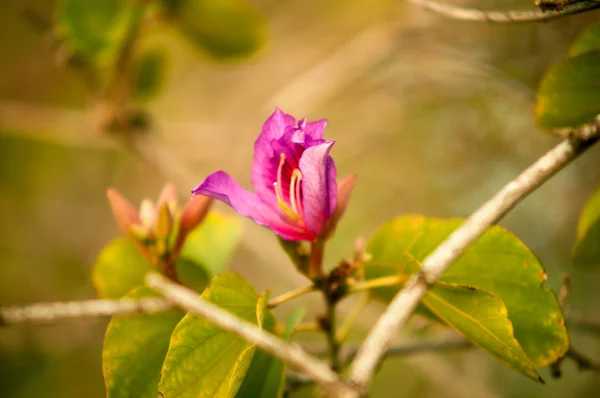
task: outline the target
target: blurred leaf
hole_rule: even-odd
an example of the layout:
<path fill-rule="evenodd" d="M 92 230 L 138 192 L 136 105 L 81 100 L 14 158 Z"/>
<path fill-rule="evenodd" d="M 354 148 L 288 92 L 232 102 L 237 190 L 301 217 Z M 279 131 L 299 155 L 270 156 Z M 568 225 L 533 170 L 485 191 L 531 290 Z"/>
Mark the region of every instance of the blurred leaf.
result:
<path fill-rule="evenodd" d="M 213 211 L 209 213 L 200 226 L 190 233 L 187 238 L 182 249 L 181 256 L 197 263 L 204 265 L 207 270 L 214 276 L 220 273 L 226 268 L 234 249 L 238 243 L 242 232 L 241 225 L 237 218 L 223 215 Z"/>
<path fill-rule="evenodd" d="M 438 282 L 424 296 L 423 303 L 443 321 L 465 336 L 475 344 L 512 368 L 537 381 L 542 381 L 533 365 L 513 335 L 513 327 L 509 319 L 507 310 L 501 299 L 497 296 L 481 289 L 463 285 Z"/>
<path fill-rule="evenodd" d="M 166 63 L 167 63 L 165 51 L 160 49 L 149 49 L 141 53 L 136 61 L 135 66 L 134 97 L 139 100 L 147 100 L 157 95 L 160 91 L 163 85 L 166 71 Z"/>
<path fill-rule="evenodd" d="M 259 14 L 245 0 L 162 0 L 163 6 L 173 16 L 173 22 L 196 47 L 216 58 L 222 59 L 235 58 L 250 55 L 259 48 L 262 43 L 264 34 L 264 22 Z"/>
<path fill-rule="evenodd" d="M 176 397 L 184 398 L 204 396 L 217 398 L 234 396 L 250 364 L 255 347 L 234 335 L 215 326 L 204 319 L 189 312 L 176 327 L 172 335 L 169 350 L 163 365 L 159 389 L 165 398 Z M 251 285 L 236 273 L 226 272 L 216 277 L 202 295 L 203 298 L 229 311 L 240 318 L 257 325 L 259 324 L 258 313 L 262 312 L 260 298 Z"/>
<path fill-rule="evenodd" d="M 600 270 L 600 188 L 598 188 L 586 204 L 579 220 L 577 238 L 573 251 L 573 255 L 575 264 L 589 269 Z"/>
<path fill-rule="evenodd" d="M 593 121 L 600 112 L 600 51 L 593 51 L 584 53 L 561 61 L 549 68 L 542 80 L 538 89 L 535 109 L 537 124 L 544 129 L 550 129 L 572 127 L 576 127 Z"/>
<path fill-rule="evenodd" d="M 575 41 L 572 44 L 569 50 L 569 55 L 572 57 L 587 52 L 596 51 L 600 51 L 600 24 L 595 24 L 597 25 L 592 25 L 582 31 Z"/>
<path fill-rule="evenodd" d="M 302 320 L 306 314 L 306 309 L 302 308 L 295 308 L 289 316 L 286 323 L 284 333 L 284 339 L 289 340 L 293 334 L 295 328 Z"/>
<path fill-rule="evenodd" d="M 178 279 L 186 286 L 200 293 L 202 293 L 209 283 L 211 278 L 207 270 L 200 264 L 186 258 L 181 257 L 177 260 L 176 267 L 176 274 Z"/>
<path fill-rule="evenodd" d="M 57 23 L 59 31 L 63 34 L 66 41 L 69 45 L 73 46 L 76 51 L 88 56 L 99 57 L 112 54 L 119 50 L 139 17 L 140 7 L 136 6 L 133 1 L 115 0 L 62 0 L 57 13 Z"/>
<path fill-rule="evenodd" d="M 162 365 L 168 350 L 170 338 L 174 328 L 184 315 L 180 312 L 165 312 L 159 314 L 116 317 L 112 319 L 107 328 L 103 351 L 103 365 L 106 388 L 108 398 L 130 397 L 149 398 L 156 398 Z M 139 287 L 124 297 L 128 298 L 137 299 L 148 297 L 160 297 L 160 295 L 145 287 Z"/>
<path fill-rule="evenodd" d="M 547 365 L 563 355 L 568 347 L 568 338 L 562 313 L 553 291 L 543 287 L 546 275 L 540 263 L 533 253 L 515 236 L 501 227 L 496 226 L 489 229 L 441 276 L 440 281 L 479 288 L 499 296 L 506 306 L 509 318 L 514 325 L 514 335 L 533 364 L 537 368 Z M 415 261 L 420 262 L 452 232 L 461 224 L 462 220 L 444 220 L 419 216 L 403 216 L 395 219 L 384 225 L 370 240 L 367 250 L 372 257 L 365 265 L 365 275 L 367 279 L 383 276 L 415 272 Z M 382 288 L 373 291 L 379 298 L 390 300 L 397 291 L 397 288 Z"/>
<path fill-rule="evenodd" d="M 113 240 L 106 246 L 101 251 L 92 269 L 92 282 L 99 298 L 119 298 L 126 294 L 137 287 L 143 285 L 144 275 L 153 268 L 142 256 L 137 247 L 127 238 L 122 237 Z"/>

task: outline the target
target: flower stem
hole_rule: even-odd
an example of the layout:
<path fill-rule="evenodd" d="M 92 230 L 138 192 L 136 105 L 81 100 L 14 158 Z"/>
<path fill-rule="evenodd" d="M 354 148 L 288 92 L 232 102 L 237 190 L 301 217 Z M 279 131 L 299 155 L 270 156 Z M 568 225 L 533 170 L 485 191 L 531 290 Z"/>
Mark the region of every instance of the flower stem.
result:
<path fill-rule="evenodd" d="M 304 287 L 295 289 L 285 293 L 270 300 L 269 299 L 268 308 L 274 308 L 286 302 L 303 295 L 311 292 L 316 291 L 316 288 L 312 285 Z"/>
<path fill-rule="evenodd" d="M 313 280 L 323 277 L 323 273 L 322 266 L 324 251 L 324 242 L 320 238 L 311 243 L 311 252 L 309 260 L 309 264 L 308 277 Z"/>

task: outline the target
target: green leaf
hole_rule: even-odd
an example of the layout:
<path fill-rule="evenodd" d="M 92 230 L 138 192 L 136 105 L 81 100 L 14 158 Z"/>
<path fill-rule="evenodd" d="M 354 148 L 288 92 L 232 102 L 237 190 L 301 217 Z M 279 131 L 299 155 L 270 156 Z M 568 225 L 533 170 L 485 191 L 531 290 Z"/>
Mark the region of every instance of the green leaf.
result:
<path fill-rule="evenodd" d="M 156 48 L 143 51 L 138 57 L 135 63 L 134 84 L 134 95 L 137 100 L 147 100 L 157 95 L 162 88 L 166 72 L 166 58 L 165 51 L 161 49 Z"/>
<path fill-rule="evenodd" d="M 306 314 L 306 309 L 302 308 L 295 308 L 289 316 L 286 323 L 284 333 L 284 337 L 287 341 L 291 338 L 296 327 L 302 320 Z"/>
<path fill-rule="evenodd" d="M 525 375 L 537 381 L 542 381 L 529 359 L 513 335 L 513 327 L 508 317 L 508 312 L 503 302 L 498 296 L 478 288 L 463 285 L 438 282 L 426 293 L 423 299 L 424 305 L 446 323 L 465 336 L 475 344 L 496 358 Z"/>
<path fill-rule="evenodd" d="M 439 281 L 475 287 L 497 295 L 505 304 L 514 328 L 514 335 L 533 364 L 537 368 L 547 365 L 562 356 L 568 348 L 568 338 L 562 313 L 553 292 L 542 286 L 547 276 L 535 255 L 514 235 L 498 226 L 488 229 L 441 277 Z M 399 273 L 415 273 L 414 260 L 420 262 L 440 244 L 454 230 L 461 224 L 462 220 L 445 220 L 415 216 L 407 216 L 397 218 L 386 224 L 372 237 L 367 249 L 372 257 L 365 265 L 365 274 L 367 279 L 398 274 Z M 376 289 L 373 294 L 385 300 L 389 300 L 397 290 L 392 288 Z M 407 265 L 407 261 L 413 262 Z"/>
<path fill-rule="evenodd" d="M 211 211 L 200 225 L 192 232 L 188 236 L 182 249 L 181 256 L 193 261 L 204 266 L 213 276 L 220 274 L 226 267 L 234 249 L 237 245 L 241 236 L 242 229 L 240 223 L 237 218 L 227 216 Z"/>
<path fill-rule="evenodd" d="M 143 285 L 144 275 L 153 268 L 143 257 L 135 245 L 126 238 L 122 237 L 113 240 L 106 246 L 101 251 L 93 267 L 92 274 L 92 282 L 99 298 L 119 298 L 126 294 L 136 287 Z"/>
<path fill-rule="evenodd" d="M 545 129 L 551 129 L 571 127 L 576 127 L 593 121 L 600 112 L 600 51 L 591 51 L 561 61 L 549 68 L 542 80 L 538 89 L 535 108 L 536 120 L 539 126 Z"/>
<path fill-rule="evenodd" d="M 600 51 L 600 24 L 590 26 L 586 29 L 582 31 L 575 41 L 571 45 L 569 52 L 569 56 L 574 56 L 582 54 L 586 52 L 596 51 Z"/>
<path fill-rule="evenodd" d="M 116 317 L 111 320 L 106 331 L 103 352 L 103 365 L 106 388 L 108 398 L 127 398 L 131 397 L 148 398 L 156 398 L 162 365 L 165 358 L 173 330 L 184 314 L 179 312 L 166 312 L 154 315 L 143 315 Z M 138 287 L 124 298 L 139 299 L 149 297 L 161 297 L 150 289 L 145 287 Z"/>
<path fill-rule="evenodd" d="M 177 261 L 175 269 L 176 269 L 176 274 L 179 280 L 186 286 L 200 293 L 202 293 L 209 283 L 210 281 L 210 276 L 203 266 L 191 260 L 181 257 Z"/>
<path fill-rule="evenodd" d="M 173 332 L 168 352 L 163 365 L 159 389 L 164 398 L 177 397 L 181 398 L 194 397 L 213 397 L 217 398 L 234 396 L 251 361 L 255 348 L 249 343 L 228 332 L 222 330 L 202 318 L 190 313 L 182 319 Z M 259 324 L 258 314 L 262 312 L 259 296 L 250 284 L 237 274 L 226 272 L 216 277 L 202 295 L 203 298 L 229 311 L 240 318 L 257 325 Z"/>
<path fill-rule="evenodd" d="M 599 187 L 586 204 L 579 220 L 577 238 L 573 251 L 573 257 L 576 265 L 589 269 L 600 270 L 600 189 Z"/>
<path fill-rule="evenodd" d="M 164 8 L 171 12 L 173 22 L 190 41 L 193 45 L 212 56 L 219 59 L 236 58 L 249 55 L 258 49 L 263 42 L 264 30 L 264 22 L 260 15 L 244 0 L 163 0 Z"/>
<path fill-rule="evenodd" d="M 76 51 L 88 56 L 99 57 L 113 54 L 119 49 L 126 39 L 133 25 L 139 17 L 139 10 L 133 1 L 113 0 L 62 0 L 57 15 L 57 25 L 67 44 L 72 46 Z"/>

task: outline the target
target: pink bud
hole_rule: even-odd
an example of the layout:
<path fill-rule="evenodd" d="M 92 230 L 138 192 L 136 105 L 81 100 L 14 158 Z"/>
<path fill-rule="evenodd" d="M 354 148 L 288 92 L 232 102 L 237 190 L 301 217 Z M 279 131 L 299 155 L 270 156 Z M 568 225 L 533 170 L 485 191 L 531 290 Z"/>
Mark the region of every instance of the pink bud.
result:
<path fill-rule="evenodd" d="M 140 224 L 140 218 L 138 213 L 132 205 L 116 190 L 112 188 L 107 188 L 107 197 L 113 213 L 119 227 L 125 235 L 130 235 L 130 230 L 132 225 Z"/>
<path fill-rule="evenodd" d="M 188 203 L 183 210 L 179 230 L 173 253 L 178 254 L 182 247 L 188 234 L 198 226 L 203 221 L 209 210 L 212 203 L 212 198 L 202 195 L 195 195 Z"/>

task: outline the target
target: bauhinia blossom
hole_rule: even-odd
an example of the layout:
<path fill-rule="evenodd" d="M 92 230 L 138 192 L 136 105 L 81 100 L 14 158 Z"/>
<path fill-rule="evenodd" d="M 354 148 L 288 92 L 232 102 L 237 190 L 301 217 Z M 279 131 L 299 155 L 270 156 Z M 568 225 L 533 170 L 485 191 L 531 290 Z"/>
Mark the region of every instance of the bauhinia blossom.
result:
<path fill-rule="evenodd" d="M 225 202 L 237 212 L 252 219 L 256 222 L 269 228 L 284 239 L 298 241 L 313 241 L 322 237 L 332 229 L 331 219 L 345 210 L 346 198 L 342 198 L 343 208 L 339 209 L 337 195 L 336 168 L 333 160 L 329 154 L 334 142 L 323 139 L 323 132 L 327 124 L 327 119 L 307 123 L 305 118 L 298 121 L 292 116 L 277 109 L 264 124 L 261 132 L 254 146 L 254 155 L 251 175 L 255 193 L 246 190 L 224 171 L 218 171 L 210 175 L 197 187 L 192 191 L 193 195 L 205 195 Z"/>

